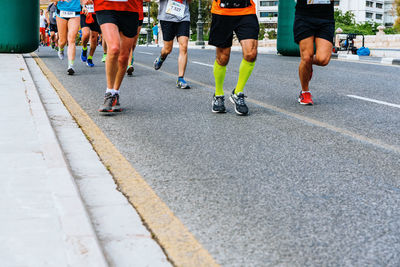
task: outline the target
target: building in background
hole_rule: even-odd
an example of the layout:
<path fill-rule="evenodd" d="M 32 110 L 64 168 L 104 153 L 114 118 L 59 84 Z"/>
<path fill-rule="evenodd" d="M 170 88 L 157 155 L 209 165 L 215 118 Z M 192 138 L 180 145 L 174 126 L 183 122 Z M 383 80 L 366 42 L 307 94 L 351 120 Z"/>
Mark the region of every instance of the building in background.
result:
<path fill-rule="evenodd" d="M 396 18 L 396 13 L 394 5 L 394 0 L 335 0 L 335 8 L 343 11 L 344 12 L 351 11 L 355 15 L 355 19 L 357 23 L 371 22 L 375 22 L 389 27 L 393 26 Z"/>
<path fill-rule="evenodd" d="M 277 28 L 278 18 L 278 7 L 279 1 L 277 0 L 255 0 L 257 12 L 257 16 L 259 20 L 260 23 L 265 24 L 266 28 L 272 29 L 276 29 Z"/>
<path fill-rule="evenodd" d="M 350 11 L 355 15 L 355 19 L 357 23 L 372 22 L 376 22 L 388 27 L 392 27 L 397 17 L 394 0 L 334 0 L 335 8 L 343 11 L 343 13 Z M 258 18 L 260 23 L 265 24 L 267 28 L 277 28 L 278 18 L 278 10 L 279 0 L 253 0 L 256 4 Z"/>

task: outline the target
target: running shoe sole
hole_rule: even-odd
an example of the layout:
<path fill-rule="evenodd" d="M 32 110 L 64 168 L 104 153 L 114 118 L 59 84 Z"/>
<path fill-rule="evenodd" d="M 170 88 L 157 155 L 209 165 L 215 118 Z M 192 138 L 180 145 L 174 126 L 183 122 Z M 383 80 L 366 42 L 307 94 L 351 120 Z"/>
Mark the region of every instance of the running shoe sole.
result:
<path fill-rule="evenodd" d="M 179 84 L 177 84 L 177 88 L 182 89 L 190 89 L 192 88 L 188 85 L 187 85 L 184 87 Z"/>
<path fill-rule="evenodd" d="M 299 97 L 298 102 L 302 105 L 313 105 L 313 103 L 307 103 L 301 102 L 301 100 Z"/>
<path fill-rule="evenodd" d="M 212 112 L 217 114 L 218 113 L 227 113 L 227 111 L 226 110 L 222 111 L 217 111 L 213 110 L 213 109 L 212 107 Z"/>

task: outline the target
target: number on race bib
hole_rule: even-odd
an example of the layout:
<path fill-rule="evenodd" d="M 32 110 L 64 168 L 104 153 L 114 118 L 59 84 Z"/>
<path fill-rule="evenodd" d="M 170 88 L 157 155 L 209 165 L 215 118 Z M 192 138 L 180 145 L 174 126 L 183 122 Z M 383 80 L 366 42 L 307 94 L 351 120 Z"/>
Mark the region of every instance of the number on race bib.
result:
<path fill-rule="evenodd" d="M 60 11 L 60 17 L 67 18 L 72 18 L 76 16 L 76 13 L 73 11 Z"/>
<path fill-rule="evenodd" d="M 179 18 L 183 18 L 185 13 L 185 9 L 186 7 L 185 5 L 180 3 L 173 0 L 169 0 L 167 6 L 166 13 L 173 15 Z"/>
<path fill-rule="evenodd" d="M 307 4 L 309 5 L 316 4 L 330 4 L 331 2 L 331 0 L 307 0 Z"/>

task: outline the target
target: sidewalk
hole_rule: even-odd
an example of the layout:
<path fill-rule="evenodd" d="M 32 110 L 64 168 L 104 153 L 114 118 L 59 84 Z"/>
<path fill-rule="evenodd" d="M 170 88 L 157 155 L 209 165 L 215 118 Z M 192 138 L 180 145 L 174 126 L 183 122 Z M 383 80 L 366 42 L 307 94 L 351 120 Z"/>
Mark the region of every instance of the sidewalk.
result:
<path fill-rule="evenodd" d="M 0 206 L 2 211 L 0 215 L 0 252 L 1 266 L 124 266 L 170 266 L 162 250 L 142 223 L 140 217 L 122 194 L 118 191 L 111 176 L 102 164 L 89 143 L 65 108 L 42 72 L 30 56 L 0 54 L 1 61 L 0 70 L 0 94 L 5 100 L 2 107 L 7 112 L 1 119 L 2 130 L 0 134 Z"/>

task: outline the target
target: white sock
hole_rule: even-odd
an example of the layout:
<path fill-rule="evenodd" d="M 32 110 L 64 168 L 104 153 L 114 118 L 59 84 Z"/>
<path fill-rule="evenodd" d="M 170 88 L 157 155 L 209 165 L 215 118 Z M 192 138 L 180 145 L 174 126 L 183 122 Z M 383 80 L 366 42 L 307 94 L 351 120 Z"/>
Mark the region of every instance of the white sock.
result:
<path fill-rule="evenodd" d="M 302 93 L 312 93 L 309 91 L 302 91 Z"/>
<path fill-rule="evenodd" d="M 114 91 L 113 95 L 118 94 L 119 96 L 119 90 L 115 90 L 114 88 Z"/>
<path fill-rule="evenodd" d="M 107 88 L 106 91 L 106 93 L 112 93 L 113 95 L 114 89 L 111 89 Z"/>

